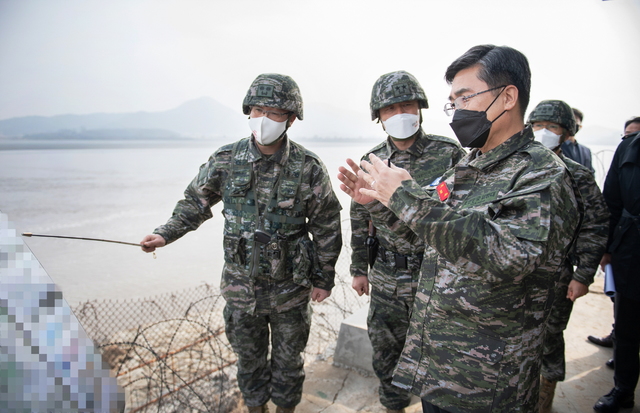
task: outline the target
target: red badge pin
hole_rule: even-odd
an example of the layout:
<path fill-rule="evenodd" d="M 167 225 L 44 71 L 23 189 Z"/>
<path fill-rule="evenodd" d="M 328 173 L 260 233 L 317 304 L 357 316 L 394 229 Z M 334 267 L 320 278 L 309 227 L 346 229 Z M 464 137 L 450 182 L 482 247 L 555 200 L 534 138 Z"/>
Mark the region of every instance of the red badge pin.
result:
<path fill-rule="evenodd" d="M 438 194 L 441 201 L 445 201 L 449 196 L 450 192 L 446 184 L 446 182 L 442 181 L 436 188 Z"/>

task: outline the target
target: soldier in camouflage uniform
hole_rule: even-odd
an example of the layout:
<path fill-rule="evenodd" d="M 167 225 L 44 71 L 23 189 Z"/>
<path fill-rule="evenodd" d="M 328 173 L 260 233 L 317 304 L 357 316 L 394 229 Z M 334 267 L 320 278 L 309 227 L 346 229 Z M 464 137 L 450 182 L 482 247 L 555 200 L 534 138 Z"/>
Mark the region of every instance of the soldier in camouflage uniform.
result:
<path fill-rule="evenodd" d="M 249 122 L 253 136 L 222 147 L 213 154 L 184 192 L 185 198 L 177 203 L 171 219 L 142 240 L 143 250 L 148 252 L 174 241 L 212 217 L 211 207 L 221 200 L 224 204 L 224 265 L 221 283 L 221 292 L 226 301 L 224 316 L 227 336 L 237 356 L 238 383 L 249 412 L 268 412 L 266 402 L 271 398 L 278 407 L 276 412 L 293 412 L 301 398 L 304 375 L 302 353 L 309 337 L 311 316 L 310 299 L 320 302 L 329 296 L 334 284 L 334 268 L 342 245 L 340 219 L 340 204 L 332 188 L 325 166 L 317 156 L 300 145 L 288 139 L 286 131 L 296 118 L 303 119 L 303 103 L 298 86 L 290 77 L 277 74 L 262 74 L 254 80 L 243 102 L 243 112 L 250 117 Z M 267 358 L 271 332 L 271 360 Z"/>
<path fill-rule="evenodd" d="M 340 174 L 341 188 L 358 202 L 366 205 L 370 213 L 388 217 L 390 211 L 405 222 L 426 244 L 407 340 L 392 383 L 422 397 L 424 412 L 478 413 L 495 412 L 537 413 L 542 342 L 545 323 L 551 308 L 553 287 L 562 270 L 578 224 L 578 206 L 569 174 L 560 159 L 534 139 L 532 128 L 524 126 L 524 115 L 529 98 L 530 72 L 526 56 L 506 46 L 484 45 L 473 47 L 449 66 L 445 78 L 451 85 L 450 103 L 445 106 L 446 113 L 454 112 L 452 127 L 462 145 L 474 148 L 458 164 L 446 172 L 434 191 L 429 191 L 413 180 L 408 172 L 394 166 L 389 167 L 374 155 L 360 164 L 366 172 Z"/>
<path fill-rule="evenodd" d="M 541 374 L 540 413 L 550 413 L 556 385 L 565 378 L 565 349 L 563 333 L 568 324 L 574 301 L 588 292 L 588 286 L 592 283 L 600 261 L 605 251 L 608 233 L 609 213 L 603 196 L 595 181 L 593 174 L 588 168 L 564 156 L 561 149 L 562 143 L 576 132 L 577 127 L 571 107 L 563 101 L 555 100 L 547 100 L 539 103 L 529 116 L 528 121 L 532 126 L 536 140 L 557 154 L 566 165 L 578 188 L 582 199 L 582 221 L 574 247 L 569 257 L 566 261 L 555 292 L 555 300 L 547 324 L 547 330 L 545 334 Z"/>
<path fill-rule="evenodd" d="M 353 287 L 360 295 L 369 293 L 369 283 L 373 287 L 367 323 L 369 336 L 374 350 L 372 364 L 375 372 L 380 381 L 379 393 L 381 402 L 388 412 L 400 412 L 410 404 L 411 393 L 392 385 L 392 374 L 401 353 L 405 341 L 425 244 L 397 216 L 386 222 L 373 220 L 372 224 L 376 229 L 379 246 L 375 263 L 368 273 L 368 252 L 365 243 L 369 233 L 369 224 L 373 218 L 364 206 L 352 201 L 350 210 L 352 234 L 351 242 L 352 252 L 351 273 L 353 277 Z M 387 139 L 369 151 L 363 159 L 371 153 L 409 171 L 417 182 L 425 186 L 435 181 L 464 156 L 464 151 L 454 140 L 441 136 L 426 134 L 421 127 L 421 109 L 428 108 L 427 98 L 416 78 L 403 70 L 382 75 L 374 84 L 371 96 L 370 107 L 372 120 L 379 119 L 388 135 Z"/>

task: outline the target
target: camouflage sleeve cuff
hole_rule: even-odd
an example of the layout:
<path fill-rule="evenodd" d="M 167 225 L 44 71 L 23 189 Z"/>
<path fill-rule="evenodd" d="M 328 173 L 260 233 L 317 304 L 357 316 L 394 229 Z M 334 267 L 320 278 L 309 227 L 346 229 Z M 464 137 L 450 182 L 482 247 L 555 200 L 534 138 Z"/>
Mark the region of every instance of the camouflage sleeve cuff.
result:
<path fill-rule="evenodd" d="M 329 291 L 333 290 L 332 289 L 335 285 L 334 280 L 333 282 L 334 277 L 332 275 L 329 280 L 327 277 L 321 276 L 316 276 L 312 281 L 312 283 L 313 287 L 318 288 Z"/>
<path fill-rule="evenodd" d="M 171 236 L 169 231 L 165 231 L 164 226 L 161 226 L 157 228 L 151 233 L 156 234 L 162 236 L 165 240 L 166 244 L 164 245 L 167 245 L 173 242 L 179 238 L 180 237 L 173 237 Z"/>
<path fill-rule="evenodd" d="M 364 205 L 364 206 L 370 214 L 380 212 L 385 210 L 385 206 L 380 202 L 376 200 L 373 201 Z"/>
<path fill-rule="evenodd" d="M 389 201 L 389 208 L 396 213 L 417 199 L 425 199 L 430 198 L 430 193 L 423 188 L 416 182 L 412 180 L 404 180 L 392 195 Z"/>
<path fill-rule="evenodd" d="M 587 269 L 578 267 L 571 278 L 587 286 L 591 285 L 594 281 L 594 277 L 597 271 Z"/>
<path fill-rule="evenodd" d="M 365 267 L 359 266 L 357 266 L 352 264 L 350 267 L 350 273 L 352 277 L 363 276 L 367 276 L 368 274 L 368 263 L 364 263 Z"/>
<path fill-rule="evenodd" d="M 366 248 L 363 244 L 364 248 L 358 248 L 358 250 L 352 247 L 351 261 L 350 268 L 350 272 L 352 276 L 359 276 L 363 275 L 366 276 L 368 272 L 368 265 Z"/>

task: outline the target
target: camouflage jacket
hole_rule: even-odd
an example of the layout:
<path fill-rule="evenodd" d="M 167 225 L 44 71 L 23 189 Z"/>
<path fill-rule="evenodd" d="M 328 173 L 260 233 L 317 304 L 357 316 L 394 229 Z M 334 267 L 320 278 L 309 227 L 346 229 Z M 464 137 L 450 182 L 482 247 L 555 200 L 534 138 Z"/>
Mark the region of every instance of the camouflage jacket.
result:
<path fill-rule="evenodd" d="M 394 384 L 452 413 L 499 412 L 537 412 L 542 343 L 545 321 L 551 309 L 553 286 L 558 279 L 578 224 L 577 203 L 569 174 L 558 157 L 535 141 L 530 128 L 526 128 L 484 155 L 475 148 L 444 176 L 436 191 L 426 191 L 414 181 L 404 181 L 390 199 L 389 208 L 427 243 L 406 343 L 394 374 Z"/>
<path fill-rule="evenodd" d="M 350 210 L 351 226 L 351 246 L 352 250 L 350 271 L 352 276 L 366 276 L 368 268 L 367 251 L 365 244 L 368 234 L 368 222 L 373 219 L 380 245 L 387 251 L 408 256 L 408 264 L 411 270 L 398 270 L 394 273 L 389 271 L 390 267 L 378 265 L 379 260 L 368 274 L 371 286 L 391 297 L 397 289 L 398 296 L 411 296 L 415 293 L 420 263 L 415 257 L 422 256 L 424 249 L 424 241 L 410 230 L 404 222 L 391 213 L 384 221 L 376 220 L 376 214 L 372 217 L 364 206 L 352 201 Z M 420 186 L 426 186 L 434 182 L 466 154 L 456 141 L 442 136 L 428 135 L 421 128 L 418 137 L 411 147 L 403 151 L 398 150 L 390 138 L 371 149 L 362 159 L 368 160 L 368 155 L 372 153 L 383 159 L 390 159 L 396 166 L 406 169 Z M 415 269 L 412 261 L 416 262 Z"/>
<path fill-rule="evenodd" d="M 571 278 L 588 286 L 592 284 L 600 262 L 606 248 L 610 215 L 604 198 L 595 180 L 592 172 L 586 167 L 561 154 L 560 157 L 566 165 L 577 186 L 584 205 L 584 213 L 582 223 L 569 258 L 568 266 L 572 274 Z M 576 270 L 572 269 L 575 264 Z"/>
<path fill-rule="evenodd" d="M 228 304 L 251 313 L 267 313 L 273 310 L 282 312 L 308 302 L 311 286 L 331 290 L 334 285 L 335 266 L 342 244 L 340 217 L 341 206 L 333 190 L 325 166 L 315 154 L 285 137 L 285 142 L 277 152 L 270 156 L 262 155 L 250 138 L 221 147 L 200 167 L 200 171 L 184 192 L 185 198 L 177 203 L 170 221 L 153 232 L 161 235 L 170 243 L 199 226 L 206 220 L 212 217 L 211 206 L 222 200 L 224 204 L 224 264 L 220 290 Z M 268 235 L 266 240 L 255 237 L 257 229 Z"/>

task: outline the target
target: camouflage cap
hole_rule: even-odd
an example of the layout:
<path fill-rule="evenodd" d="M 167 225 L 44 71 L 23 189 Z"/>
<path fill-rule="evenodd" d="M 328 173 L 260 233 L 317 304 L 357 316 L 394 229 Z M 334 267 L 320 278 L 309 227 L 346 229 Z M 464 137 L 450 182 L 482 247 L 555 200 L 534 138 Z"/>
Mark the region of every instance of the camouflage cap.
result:
<path fill-rule="evenodd" d="M 289 76 L 280 74 L 269 73 L 259 75 L 252 83 L 243 101 L 243 113 L 248 116 L 251 106 L 262 106 L 278 108 L 295 113 L 298 119 L 303 120 L 303 102 L 299 88 L 295 81 Z"/>
<path fill-rule="evenodd" d="M 416 78 L 406 71 L 395 71 L 381 76 L 374 84 L 371 95 L 370 106 L 372 120 L 377 120 L 379 109 L 390 105 L 396 103 L 413 100 L 417 100 L 420 108 L 428 108 L 428 103 L 426 95 Z"/>
<path fill-rule="evenodd" d="M 577 126 L 573 112 L 570 106 L 562 100 L 544 100 L 537 105 L 529 115 L 528 119 L 528 123 L 533 123 L 537 121 L 546 121 L 556 123 L 562 126 L 570 135 L 574 135 L 577 131 Z"/>

